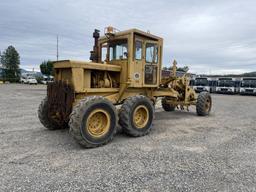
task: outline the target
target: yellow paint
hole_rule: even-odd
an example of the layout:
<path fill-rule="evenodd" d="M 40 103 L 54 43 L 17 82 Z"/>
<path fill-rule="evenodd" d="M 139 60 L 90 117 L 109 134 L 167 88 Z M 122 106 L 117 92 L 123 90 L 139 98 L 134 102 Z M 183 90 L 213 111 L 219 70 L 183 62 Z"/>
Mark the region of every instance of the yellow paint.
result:
<path fill-rule="evenodd" d="M 110 121 L 110 116 L 108 112 L 102 109 L 94 109 L 89 115 L 87 119 L 85 130 L 86 128 L 88 132 L 92 137 L 96 137 L 96 138 L 104 136 L 109 131 L 110 127 L 111 119 Z"/>
<path fill-rule="evenodd" d="M 137 129 L 138 128 L 144 128 L 147 124 L 149 120 L 149 112 L 147 108 L 143 105 L 140 105 L 136 107 L 133 114 L 133 122 Z"/>
<path fill-rule="evenodd" d="M 67 82 L 73 86 L 75 91 L 76 102 L 87 96 L 98 95 L 103 96 L 110 100 L 114 105 L 122 102 L 128 97 L 140 94 L 145 95 L 153 101 L 155 101 L 157 97 L 165 97 L 172 98 L 167 102 L 173 102 L 173 104 L 185 105 L 194 104 L 196 99 L 196 95 L 194 91 L 188 84 L 189 80 L 187 76 L 177 77 L 174 74 L 166 79 L 161 79 L 162 56 L 163 42 L 163 38 L 135 29 L 117 32 L 116 32 L 110 37 L 103 36 L 99 38 L 98 46 L 99 58 L 100 62 L 98 63 L 86 61 L 80 61 L 68 60 L 58 61 L 54 63 L 55 72 L 55 79 Z M 114 60 L 109 59 L 110 45 L 114 42 L 121 42 L 123 41 L 127 42 L 127 57 Z M 146 47 L 147 43 L 154 44 L 159 51 L 153 55 L 158 58 L 156 63 L 146 63 Z M 155 82 L 152 84 L 146 84 L 145 79 L 145 71 L 147 66 L 154 66 L 156 71 Z M 135 42 L 139 40 L 142 44 L 142 50 L 141 59 L 135 59 Z M 108 49 L 107 58 L 101 61 L 102 57 L 101 48 L 103 46 Z M 176 60 L 173 64 L 174 72 L 176 71 L 177 65 Z M 154 78 L 153 74 L 151 78 Z"/>

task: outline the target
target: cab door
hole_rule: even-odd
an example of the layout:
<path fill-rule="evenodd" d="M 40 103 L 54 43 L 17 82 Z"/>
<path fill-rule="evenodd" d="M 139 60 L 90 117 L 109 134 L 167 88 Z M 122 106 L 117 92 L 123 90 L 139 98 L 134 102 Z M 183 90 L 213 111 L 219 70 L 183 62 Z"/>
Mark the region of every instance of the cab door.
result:
<path fill-rule="evenodd" d="M 159 49 L 159 43 L 158 45 L 157 41 L 151 41 L 147 40 L 144 44 L 144 50 L 145 58 L 144 56 L 143 75 L 143 86 L 146 87 L 157 87 L 159 83 L 158 80 L 159 82 L 159 60 L 160 56 Z"/>
<path fill-rule="evenodd" d="M 132 77 L 134 80 L 134 87 L 142 87 L 143 85 L 143 77 L 144 61 L 143 44 L 143 39 L 139 37 L 135 37 L 134 48 L 134 64 L 133 77 Z"/>

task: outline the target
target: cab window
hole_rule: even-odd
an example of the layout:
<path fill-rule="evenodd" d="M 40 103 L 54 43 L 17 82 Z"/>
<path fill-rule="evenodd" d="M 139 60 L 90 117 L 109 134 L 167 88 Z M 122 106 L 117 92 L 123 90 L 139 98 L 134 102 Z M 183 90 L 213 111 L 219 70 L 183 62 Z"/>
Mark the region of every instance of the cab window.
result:
<path fill-rule="evenodd" d="M 151 43 L 147 43 L 146 46 L 146 63 L 158 63 L 158 49 L 157 44 Z"/>
<path fill-rule="evenodd" d="M 106 43 L 102 44 L 101 48 L 102 46 L 101 53 L 101 60 L 102 62 L 106 61 L 107 57 L 107 43 Z"/>
<path fill-rule="evenodd" d="M 141 60 L 142 58 L 142 42 L 137 40 L 135 42 L 135 59 L 137 60 Z"/>
<path fill-rule="evenodd" d="M 110 60 L 124 60 L 128 58 L 128 49 L 127 40 L 124 40 L 120 41 L 112 42 L 110 45 Z"/>
<path fill-rule="evenodd" d="M 155 45 L 155 52 L 154 63 L 158 63 L 158 47 L 159 46 Z"/>

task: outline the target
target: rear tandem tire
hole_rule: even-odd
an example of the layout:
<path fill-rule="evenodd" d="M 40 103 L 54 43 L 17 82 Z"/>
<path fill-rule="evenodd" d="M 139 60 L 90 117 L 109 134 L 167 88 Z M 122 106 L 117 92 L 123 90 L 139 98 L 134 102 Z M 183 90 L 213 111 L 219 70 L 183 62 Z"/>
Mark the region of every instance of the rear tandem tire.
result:
<path fill-rule="evenodd" d="M 200 116 L 204 116 L 209 115 L 210 112 L 212 107 L 212 100 L 211 96 L 209 92 L 201 92 L 198 96 L 196 106 L 196 110 L 198 115 Z"/>
<path fill-rule="evenodd" d="M 63 127 L 61 127 L 50 118 L 48 116 L 48 101 L 47 97 L 45 98 L 44 98 L 39 106 L 38 113 L 38 117 L 40 121 L 46 128 L 50 130 L 63 129 Z"/>
<path fill-rule="evenodd" d="M 172 104 L 167 103 L 167 98 L 165 97 L 163 97 L 161 101 L 162 107 L 165 111 L 175 111 L 176 106 L 170 105 Z"/>
<path fill-rule="evenodd" d="M 140 95 L 136 96 L 135 96 L 127 98 L 124 102 L 120 110 L 119 115 L 119 123 L 125 133 L 131 136 L 136 137 L 143 136 L 149 133 L 152 127 L 152 123 L 154 116 L 154 108 L 152 103 L 147 97 Z"/>
<path fill-rule="evenodd" d="M 80 102 L 74 107 L 70 117 L 69 125 L 70 129 L 70 133 L 77 142 L 83 147 L 88 148 L 92 148 L 100 146 L 106 144 L 111 141 L 116 133 L 117 129 L 117 115 L 115 106 L 107 99 L 103 97 L 99 96 L 89 96 L 84 99 L 80 100 Z"/>

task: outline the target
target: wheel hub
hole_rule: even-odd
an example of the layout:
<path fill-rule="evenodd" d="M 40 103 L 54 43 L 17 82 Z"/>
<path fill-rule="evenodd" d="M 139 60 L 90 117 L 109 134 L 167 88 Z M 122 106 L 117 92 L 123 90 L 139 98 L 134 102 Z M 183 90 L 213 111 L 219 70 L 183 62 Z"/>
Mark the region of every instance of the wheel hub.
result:
<path fill-rule="evenodd" d="M 89 134 L 94 137 L 100 137 L 104 135 L 109 131 L 110 125 L 110 117 L 109 113 L 104 110 L 100 109 L 94 109 L 96 110 L 92 111 L 87 120 L 86 126 Z"/>
<path fill-rule="evenodd" d="M 134 111 L 133 117 L 133 121 L 134 125 L 138 128 L 144 128 L 148 122 L 149 118 L 149 113 L 148 109 L 144 106 L 142 105 L 140 105 L 136 107 Z"/>
<path fill-rule="evenodd" d="M 205 105 L 205 110 L 208 112 L 210 110 L 211 106 L 211 102 L 210 98 L 207 98 Z"/>

